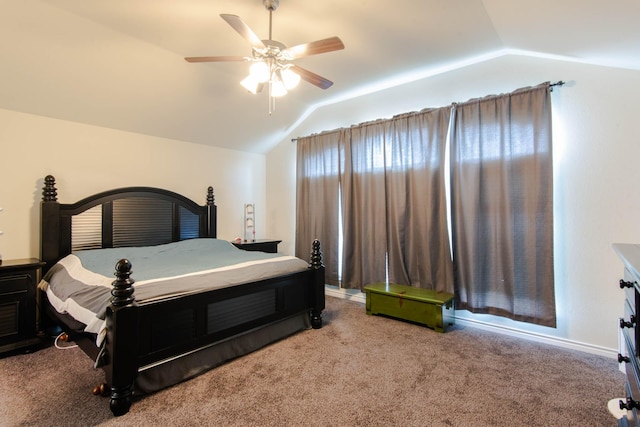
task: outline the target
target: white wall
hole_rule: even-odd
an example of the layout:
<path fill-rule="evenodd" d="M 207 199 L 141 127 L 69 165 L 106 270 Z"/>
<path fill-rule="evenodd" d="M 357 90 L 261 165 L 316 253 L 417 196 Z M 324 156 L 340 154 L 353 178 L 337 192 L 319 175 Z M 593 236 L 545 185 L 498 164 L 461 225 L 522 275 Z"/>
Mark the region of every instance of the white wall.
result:
<path fill-rule="evenodd" d="M 555 280 L 558 321 L 557 329 L 533 326 L 496 317 L 457 313 L 465 317 L 582 344 L 606 351 L 617 349 L 617 318 L 622 316 L 623 294 L 616 284 L 622 273 L 622 265 L 610 248 L 613 242 L 640 243 L 640 168 L 636 165 L 640 157 L 640 141 L 636 125 L 640 119 L 640 72 L 547 59 L 518 56 L 506 56 L 318 109 L 297 129 L 267 155 L 267 185 L 269 228 L 272 235 L 284 239 L 283 248 L 293 252 L 295 233 L 295 146 L 291 138 L 429 107 L 439 107 L 491 94 L 507 92 L 546 81 L 568 81 L 565 87 L 555 89 L 552 96 L 554 128 L 555 182 Z"/>
<path fill-rule="evenodd" d="M 128 186 L 150 186 L 168 189 L 184 195 L 202 205 L 206 203 L 207 187 L 213 185 L 218 214 L 218 237 L 229 240 L 241 234 L 243 203 L 253 202 L 257 204 L 256 223 L 257 237 L 264 237 L 266 211 L 265 156 L 131 133 L 5 110 L 0 110 L 0 205 L 5 210 L 0 213 L 0 229 L 5 232 L 0 237 L 0 252 L 4 259 L 34 257 L 39 257 L 39 208 L 43 178 L 50 173 L 56 178 L 59 202 L 70 203 L 104 190 Z"/>

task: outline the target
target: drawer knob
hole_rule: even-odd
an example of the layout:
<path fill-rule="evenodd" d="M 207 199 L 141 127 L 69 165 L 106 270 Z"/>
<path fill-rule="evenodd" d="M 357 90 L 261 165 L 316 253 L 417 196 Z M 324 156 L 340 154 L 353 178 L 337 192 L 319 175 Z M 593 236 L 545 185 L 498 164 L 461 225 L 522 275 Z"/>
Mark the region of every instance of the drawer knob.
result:
<path fill-rule="evenodd" d="M 619 321 L 620 328 L 630 328 L 634 327 L 636 323 L 636 319 L 634 315 L 631 315 L 629 321 L 626 321 L 622 318 L 620 318 L 620 323 Z"/>
<path fill-rule="evenodd" d="M 621 355 L 623 354 L 618 353 L 618 363 L 622 363 L 623 362 L 628 363 L 630 362 L 630 358 L 626 356 Z"/>
<path fill-rule="evenodd" d="M 619 285 L 621 289 L 628 288 L 632 288 L 636 282 L 626 281 L 620 278 Z"/>
<path fill-rule="evenodd" d="M 619 401 L 619 405 L 620 409 L 624 409 L 631 410 L 636 408 L 640 408 L 640 404 L 629 397 L 626 397 L 626 402 L 622 400 Z"/>

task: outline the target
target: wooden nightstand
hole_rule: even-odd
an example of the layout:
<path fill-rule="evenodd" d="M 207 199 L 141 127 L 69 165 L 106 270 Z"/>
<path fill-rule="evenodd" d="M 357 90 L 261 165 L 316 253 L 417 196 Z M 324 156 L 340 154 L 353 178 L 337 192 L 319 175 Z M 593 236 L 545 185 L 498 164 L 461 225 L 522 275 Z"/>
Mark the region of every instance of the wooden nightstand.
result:
<path fill-rule="evenodd" d="M 37 333 L 36 287 L 40 279 L 41 269 L 45 264 L 38 259 L 31 258 L 27 259 L 3 260 L 0 266 L 0 353 L 35 345 L 40 343 Z"/>
<path fill-rule="evenodd" d="M 277 253 L 277 247 L 281 240 L 259 239 L 252 242 L 246 242 L 238 243 L 232 242 L 235 246 L 241 249 L 248 251 L 259 251 L 271 253 Z"/>

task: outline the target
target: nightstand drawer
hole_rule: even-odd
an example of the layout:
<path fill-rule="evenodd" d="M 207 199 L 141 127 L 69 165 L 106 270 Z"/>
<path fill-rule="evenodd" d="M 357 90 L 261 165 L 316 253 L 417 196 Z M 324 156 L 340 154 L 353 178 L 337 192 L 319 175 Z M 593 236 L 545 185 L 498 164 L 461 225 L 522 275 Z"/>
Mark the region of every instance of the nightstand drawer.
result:
<path fill-rule="evenodd" d="M 35 276 L 36 272 L 35 270 L 32 272 L 23 272 L 4 276 L 0 276 L 0 295 L 13 292 L 20 291 L 27 291 L 28 287 L 33 285 L 35 282 Z"/>
<path fill-rule="evenodd" d="M 39 343 L 37 337 L 36 286 L 40 276 L 41 268 L 43 264 L 39 259 L 4 260 L 0 266 L 0 353 L 34 345 Z"/>
<path fill-rule="evenodd" d="M 0 298 L 0 343 L 2 338 L 18 335 L 22 329 L 21 326 L 20 315 L 20 306 L 24 306 L 26 299 L 26 293 L 25 291 L 23 300 L 18 300 L 16 299 L 7 301 L 3 301 Z"/>

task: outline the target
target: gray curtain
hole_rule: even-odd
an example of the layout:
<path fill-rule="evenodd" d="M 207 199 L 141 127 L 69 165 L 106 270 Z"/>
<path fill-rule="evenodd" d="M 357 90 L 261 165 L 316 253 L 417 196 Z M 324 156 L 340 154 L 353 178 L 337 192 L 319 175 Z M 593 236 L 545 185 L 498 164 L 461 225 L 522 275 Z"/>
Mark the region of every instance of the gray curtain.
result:
<path fill-rule="evenodd" d="M 445 158 L 444 154 L 451 108 L 447 107 L 398 116 L 388 120 L 380 120 L 351 127 L 351 139 L 345 151 L 345 171 L 342 181 L 344 228 L 342 287 L 362 289 L 367 284 L 378 282 L 396 283 L 431 289 L 453 291 L 453 272 L 447 227 L 444 173 Z"/>
<path fill-rule="evenodd" d="M 445 107 L 394 117 L 394 141 L 388 149 L 389 157 L 386 170 L 388 263 L 389 282 L 442 291 L 453 292 L 453 272 L 447 225 L 447 205 L 445 191 L 445 150 L 451 112 L 451 108 Z"/>
<path fill-rule="evenodd" d="M 479 313 L 488 313 L 555 328 L 556 322 L 554 290 L 553 241 L 552 147 L 550 85 L 546 83 L 533 88 L 525 88 L 509 94 L 473 100 L 456 106 L 451 139 L 451 178 L 452 222 L 457 307 Z"/>
<path fill-rule="evenodd" d="M 311 245 L 314 239 L 320 240 L 325 270 L 325 279 L 328 284 L 339 286 L 339 181 L 344 162 L 344 150 L 345 142 L 348 137 L 348 130 L 342 129 L 335 131 L 297 139 L 296 217 L 296 232 L 295 255 L 309 262 L 310 257 Z"/>
<path fill-rule="evenodd" d="M 393 134 L 393 124 L 388 120 L 380 120 L 351 127 L 351 138 L 346 150 L 345 172 L 342 185 L 344 221 L 343 240 L 342 287 L 361 289 L 367 284 L 386 281 L 387 225 L 387 203 L 385 181 L 386 147 L 390 145 Z"/>

